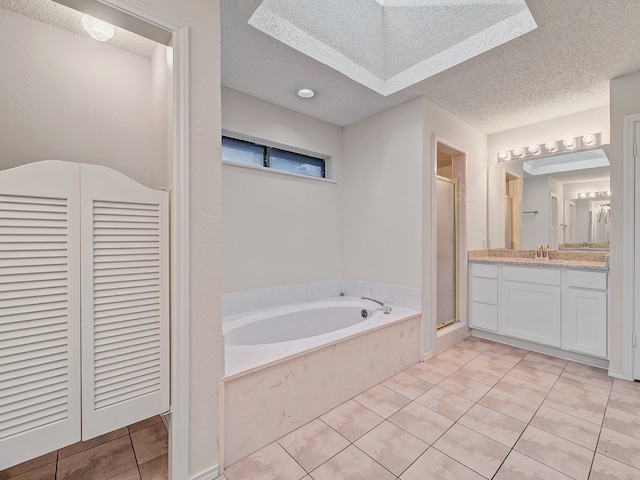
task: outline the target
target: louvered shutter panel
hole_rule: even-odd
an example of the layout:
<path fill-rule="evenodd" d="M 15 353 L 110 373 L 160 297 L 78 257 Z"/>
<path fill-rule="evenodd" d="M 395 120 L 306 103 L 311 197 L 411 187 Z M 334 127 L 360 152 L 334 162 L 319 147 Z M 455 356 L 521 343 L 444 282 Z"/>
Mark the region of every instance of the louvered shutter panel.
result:
<path fill-rule="evenodd" d="M 81 168 L 82 230 L 82 314 L 83 370 L 82 397 L 83 415 L 82 436 L 85 440 L 165 411 L 169 409 L 168 236 L 168 193 L 149 189 L 110 169 L 83 164 Z"/>
<path fill-rule="evenodd" d="M 80 440 L 80 298 L 78 164 L 46 160 L 0 172 L 0 470 Z"/>

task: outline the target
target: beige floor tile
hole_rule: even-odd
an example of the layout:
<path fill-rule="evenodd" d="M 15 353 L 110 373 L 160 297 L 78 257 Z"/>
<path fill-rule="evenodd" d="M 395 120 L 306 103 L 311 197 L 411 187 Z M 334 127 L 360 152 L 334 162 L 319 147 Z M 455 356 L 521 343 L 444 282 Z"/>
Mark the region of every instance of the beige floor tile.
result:
<path fill-rule="evenodd" d="M 129 434 L 127 427 L 124 427 L 119 429 L 86 441 L 76 443 L 59 450 L 58 455 L 59 459 L 67 457 L 74 454 L 102 444 Z"/>
<path fill-rule="evenodd" d="M 460 375 L 453 375 L 442 381 L 438 386 L 439 387 L 448 391 L 456 394 L 471 401 L 476 402 L 486 394 L 491 388 L 491 386 L 472 380 L 467 377 Z"/>
<path fill-rule="evenodd" d="M 556 436 L 534 427 L 528 426 L 514 447 L 516 451 L 567 475 L 578 480 L 587 480 L 594 452 L 590 450 Z"/>
<path fill-rule="evenodd" d="M 514 450 L 510 452 L 507 458 L 496 474 L 493 480 L 568 480 L 571 478 Z"/>
<path fill-rule="evenodd" d="M 434 442 L 447 430 L 453 425 L 454 421 L 416 402 L 412 402 L 395 414 L 389 418 L 389 421 L 423 441 L 430 445 Z"/>
<path fill-rule="evenodd" d="M 382 385 L 410 399 L 414 399 L 421 395 L 428 390 L 433 387 L 433 384 L 424 381 L 406 373 L 402 372 L 382 382 Z"/>
<path fill-rule="evenodd" d="M 26 472 L 14 477 L 10 477 L 10 480 L 55 480 L 56 474 L 56 463 L 51 463 Z"/>
<path fill-rule="evenodd" d="M 478 403 L 523 422 L 528 423 L 534 415 L 540 404 L 516 396 L 498 389 L 494 388 L 487 393 Z"/>
<path fill-rule="evenodd" d="M 141 479 L 140 474 L 138 468 L 134 468 L 134 469 L 129 470 L 109 479 L 110 480 L 139 480 Z M 167 477 L 165 477 L 165 480 L 168 476 L 168 471 L 167 473 Z"/>
<path fill-rule="evenodd" d="M 354 400 L 386 419 L 399 410 L 412 400 L 395 392 L 379 384 L 355 397 Z"/>
<path fill-rule="evenodd" d="M 356 446 L 383 466 L 397 476 L 406 470 L 430 445 L 422 441 L 386 420 L 355 442 Z"/>
<path fill-rule="evenodd" d="M 136 467 L 136 460 L 130 438 L 126 436 L 61 459 L 58 463 L 57 480 L 100 480 L 107 479 Z"/>
<path fill-rule="evenodd" d="M 461 346 L 467 349 L 473 350 L 479 353 L 482 353 L 495 344 L 495 342 L 477 337 L 469 337 L 461 343 Z"/>
<path fill-rule="evenodd" d="M 131 441 L 133 445 L 138 464 L 145 463 L 157 457 L 164 455 L 168 452 L 168 432 L 162 421 L 146 428 L 141 429 L 131 434 Z"/>
<path fill-rule="evenodd" d="M 544 406 L 542 406 L 537 412 L 530 424 L 535 427 L 591 450 L 595 450 L 600 432 L 600 426 L 582 419 L 573 416 Z"/>
<path fill-rule="evenodd" d="M 606 405 L 608 401 L 610 393 L 610 389 L 605 389 L 591 384 L 565 377 L 561 377 L 551 389 L 557 391 L 570 395 L 584 399 L 594 403 Z"/>
<path fill-rule="evenodd" d="M 213 480 L 228 480 L 225 474 L 221 474 L 223 475 L 220 475 Z M 307 478 L 308 477 L 304 477 L 304 479 L 303 480 Z"/>
<path fill-rule="evenodd" d="M 607 428 L 640 440 L 640 416 L 640 411 L 636 412 L 637 414 L 632 414 L 609 407 L 606 410 L 603 426 Z"/>
<path fill-rule="evenodd" d="M 452 375 L 462 375 L 473 380 L 493 387 L 499 380 L 503 378 L 504 374 L 495 371 L 476 364 L 472 362 L 470 362 Z"/>
<path fill-rule="evenodd" d="M 509 452 L 509 448 L 460 424 L 455 424 L 452 428 L 447 431 L 443 436 L 438 439 L 433 446 L 438 450 L 471 469 L 487 478 L 491 478 L 498 469 Z"/>
<path fill-rule="evenodd" d="M 463 417 L 460 418 L 459 423 L 504 445 L 511 448 L 516 442 L 526 427 L 525 423 L 476 403 Z"/>
<path fill-rule="evenodd" d="M 617 379 L 614 379 L 613 384 L 612 391 L 637 398 L 640 398 L 640 382 L 634 382 Z"/>
<path fill-rule="evenodd" d="M 19 464 L 4 470 L 0 471 L 0 480 L 6 480 L 24 473 L 52 463 L 55 465 L 57 457 L 57 452 L 54 451 Z"/>
<path fill-rule="evenodd" d="M 278 440 L 280 444 L 305 470 L 310 471 L 316 468 L 343 449 L 349 445 L 349 441 L 322 421 L 319 419 L 315 419 Z"/>
<path fill-rule="evenodd" d="M 515 375 L 508 374 L 504 377 L 496 384 L 494 388 L 498 389 L 524 399 L 540 404 L 544 401 L 550 390 L 550 387 L 543 387 L 521 379 Z"/>
<path fill-rule="evenodd" d="M 168 480 L 168 456 L 166 454 L 155 458 L 143 464 L 139 465 L 140 474 L 141 480 Z"/>
<path fill-rule="evenodd" d="M 562 376 L 570 378 L 604 388 L 611 389 L 613 381 L 613 378 L 608 375 L 606 370 L 599 368 L 570 361 L 562 373 Z"/>
<path fill-rule="evenodd" d="M 424 362 L 447 372 L 452 373 L 456 371 L 465 365 L 468 362 L 462 359 L 457 359 L 453 357 L 444 355 L 443 353 Z"/>
<path fill-rule="evenodd" d="M 384 419 L 364 406 L 353 400 L 350 400 L 328 412 L 319 418 L 350 441 L 354 441 L 383 421 Z"/>
<path fill-rule="evenodd" d="M 416 402 L 452 420 L 456 421 L 473 406 L 474 402 L 436 386 L 417 398 Z"/>
<path fill-rule="evenodd" d="M 640 479 L 640 470 L 634 468 L 630 466 L 612 459 L 606 456 L 596 453 L 589 480 L 636 480 Z"/>
<path fill-rule="evenodd" d="M 444 480 L 449 479 L 454 480 L 484 480 L 482 476 L 458 462 L 440 452 L 434 448 L 429 448 L 426 452 L 415 461 L 400 477 L 401 480 Z"/>
<path fill-rule="evenodd" d="M 598 404 L 582 398 L 566 394 L 552 389 L 543 403 L 543 405 L 594 423 L 601 426 L 604 417 L 605 405 Z"/>
<path fill-rule="evenodd" d="M 242 459 L 225 469 L 225 474 L 228 480 L 254 480 L 258 479 L 265 480 L 299 480 L 307 474 L 302 467 L 276 442 L 275 442 Z"/>
<path fill-rule="evenodd" d="M 557 375 L 560 375 L 569 362 L 566 360 L 535 352 L 529 352 L 519 363 L 519 365 L 525 366 L 533 368 Z"/>
<path fill-rule="evenodd" d="M 479 355 L 480 353 L 471 349 L 467 349 L 462 345 L 458 344 L 458 345 L 453 346 L 448 349 L 437 356 L 442 358 L 449 359 L 458 363 L 466 364 L 467 363 Z"/>
<path fill-rule="evenodd" d="M 485 352 L 474 359 L 469 364 L 480 366 L 504 375 L 506 374 L 516 366 L 517 361 L 505 360 L 494 355 Z"/>
<path fill-rule="evenodd" d="M 516 363 L 520 361 L 530 351 L 519 348 L 511 346 L 504 344 L 497 343 L 485 351 L 485 354 L 489 354 L 497 357 L 503 360 Z"/>
<path fill-rule="evenodd" d="M 519 364 L 517 364 L 508 374 L 508 376 L 512 376 L 536 385 L 549 389 L 554 386 L 559 377 L 559 375 L 554 374 Z"/>
<path fill-rule="evenodd" d="M 619 393 L 615 391 L 612 391 L 608 403 L 608 407 L 616 409 L 633 415 L 640 416 L 640 397 L 635 397 Z"/>
<path fill-rule="evenodd" d="M 640 440 L 606 428 L 602 428 L 596 452 L 640 470 Z"/>
<path fill-rule="evenodd" d="M 363 452 L 353 445 L 347 448 L 312 472 L 311 475 L 314 480 L 394 480 L 396 476 L 383 467 Z M 251 477 L 255 480 L 258 477 Z M 235 480 L 230 477 L 229 480 Z M 264 480 L 272 480 L 268 479 L 264 478 Z M 280 478 L 277 480 L 285 480 Z"/>
<path fill-rule="evenodd" d="M 129 433 L 133 433 L 139 430 L 149 427 L 158 423 L 162 422 L 161 416 L 157 415 L 128 426 Z"/>
<path fill-rule="evenodd" d="M 435 385 L 449 376 L 452 373 L 425 362 L 420 362 L 404 370 L 404 372 L 431 384 Z"/>

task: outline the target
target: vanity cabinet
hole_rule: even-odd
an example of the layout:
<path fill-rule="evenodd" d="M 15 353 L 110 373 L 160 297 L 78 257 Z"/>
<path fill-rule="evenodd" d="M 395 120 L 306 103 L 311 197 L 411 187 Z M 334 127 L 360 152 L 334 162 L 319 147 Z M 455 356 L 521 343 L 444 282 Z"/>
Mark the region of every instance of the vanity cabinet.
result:
<path fill-rule="evenodd" d="M 607 357 L 607 275 L 603 272 L 568 271 L 568 286 L 566 293 L 564 318 L 566 319 L 563 332 L 563 338 L 566 349 L 595 356 Z"/>
<path fill-rule="evenodd" d="M 607 273 L 603 271 L 580 270 L 572 267 L 540 266 L 529 266 L 475 263 L 470 262 L 469 327 L 500 335 L 574 352 L 603 358 L 607 358 Z"/>

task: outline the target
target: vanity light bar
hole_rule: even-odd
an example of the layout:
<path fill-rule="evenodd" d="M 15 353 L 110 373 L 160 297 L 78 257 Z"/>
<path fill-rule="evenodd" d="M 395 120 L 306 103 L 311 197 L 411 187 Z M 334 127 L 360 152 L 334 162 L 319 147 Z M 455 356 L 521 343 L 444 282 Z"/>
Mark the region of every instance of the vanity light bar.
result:
<path fill-rule="evenodd" d="M 563 152 L 576 151 L 592 148 L 601 145 L 602 137 L 602 133 L 590 133 L 584 135 L 573 137 L 568 137 L 560 140 L 537 144 L 532 144 L 526 147 L 518 147 L 511 150 L 505 150 L 498 152 L 497 157 L 498 162 L 535 157 L 542 157 Z"/>
<path fill-rule="evenodd" d="M 589 198 L 602 198 L 611 197 L 611 192 L 609 191 L 602 191 L 598 192 L 583 192 L 578 194 L 578 198 L 580 199 Z"/>

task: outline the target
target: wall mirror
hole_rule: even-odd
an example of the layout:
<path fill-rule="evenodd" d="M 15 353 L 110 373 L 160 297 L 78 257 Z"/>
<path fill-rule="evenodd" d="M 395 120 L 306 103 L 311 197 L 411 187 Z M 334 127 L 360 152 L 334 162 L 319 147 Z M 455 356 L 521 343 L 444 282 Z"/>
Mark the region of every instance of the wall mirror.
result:
<path fill-rule="evenodd" d="M 611 223 L 610 200 L 610 183 L 608 145 L 601 145 L 597 147 L 540 156 L 529 156 L 521 159 L 515 158 L 489 165 L 488 172 L 488 227 L 490 248 L 534 249 L 540 244 L 548 244 L 552 250 L 562 249 L 571 250 L 609 251 Z"/>

